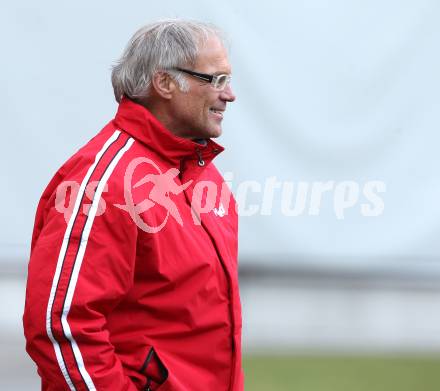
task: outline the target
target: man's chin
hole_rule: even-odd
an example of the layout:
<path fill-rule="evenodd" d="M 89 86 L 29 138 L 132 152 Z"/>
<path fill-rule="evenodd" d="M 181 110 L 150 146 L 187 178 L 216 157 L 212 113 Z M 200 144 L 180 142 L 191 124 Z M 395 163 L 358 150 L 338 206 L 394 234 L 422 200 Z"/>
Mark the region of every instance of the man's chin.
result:
<path fill-rule="evenodd" d="M 216 138 L 220 136 L 221 136 L 222 132 L 222 128 L 220 127 L 216 127 L 211 130 L 213 131 L 210 131 L 210 136 L 208 137 L 212 138 Z"/>
<path fill-rule="evenodd" d="M 207 126 L 203 128 L 200 127 L 197 132 L 195 130 L 190 137 L 191 138 L 204 139 L 217 138 L 222 135 L 222 127 L 218 124 L 213 124 L 215 125 Z"/>

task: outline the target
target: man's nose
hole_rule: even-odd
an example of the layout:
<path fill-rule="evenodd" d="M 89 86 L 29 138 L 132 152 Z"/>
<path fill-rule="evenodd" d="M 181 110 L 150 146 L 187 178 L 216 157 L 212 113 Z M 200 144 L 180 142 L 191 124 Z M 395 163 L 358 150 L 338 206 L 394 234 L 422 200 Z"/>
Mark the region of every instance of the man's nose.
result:
<path fill-rule="evenodd" d="M 232 102 L 235 101 L 236 97 L 232 90 L 232 88 L 230 84 L 228 84 L 224 90 L 222 92 L 220 96 L 221 99 L 228 102 Z"/>

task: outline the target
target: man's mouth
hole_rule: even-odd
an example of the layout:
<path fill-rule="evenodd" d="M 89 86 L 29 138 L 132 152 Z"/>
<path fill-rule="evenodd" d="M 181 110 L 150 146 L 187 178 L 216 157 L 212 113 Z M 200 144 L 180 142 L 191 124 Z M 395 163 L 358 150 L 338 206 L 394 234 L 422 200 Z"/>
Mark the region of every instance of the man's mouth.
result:
<path fill-rule="evenodd" d="M 223 115 L 224 109 L 212 108 L 210 108 L 209 111 L 213 114 L 219 118 L 223 119 Z"/>

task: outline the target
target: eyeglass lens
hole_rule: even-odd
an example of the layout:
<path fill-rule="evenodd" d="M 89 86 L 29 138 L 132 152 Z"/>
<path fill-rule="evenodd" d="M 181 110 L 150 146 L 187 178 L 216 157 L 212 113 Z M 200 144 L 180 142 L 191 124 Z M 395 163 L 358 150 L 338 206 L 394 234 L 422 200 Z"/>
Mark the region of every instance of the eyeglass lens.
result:
<path fill-rule="evenodd" d="M 219 75 L 216 80 L 215 85 L 216 88 L 220 89 L 224 89 L 228 83 L 229 82 L 229 78 L 228 75 Z"/>

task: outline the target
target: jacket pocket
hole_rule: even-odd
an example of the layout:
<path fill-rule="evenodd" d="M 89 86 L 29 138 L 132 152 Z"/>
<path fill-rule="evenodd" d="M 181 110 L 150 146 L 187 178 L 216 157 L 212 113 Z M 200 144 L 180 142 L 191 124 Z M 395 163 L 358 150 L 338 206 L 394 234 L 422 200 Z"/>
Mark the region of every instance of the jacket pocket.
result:
<path fill-rule="evenodd" d="M 140 372 L 146 376 L 146 383 L 143 391 L 154 391 L 161 385 L 165 382 L 168 377 L 168 370 L 162 362 L 153 347 L 151 347 L 140 370 Z"/>

